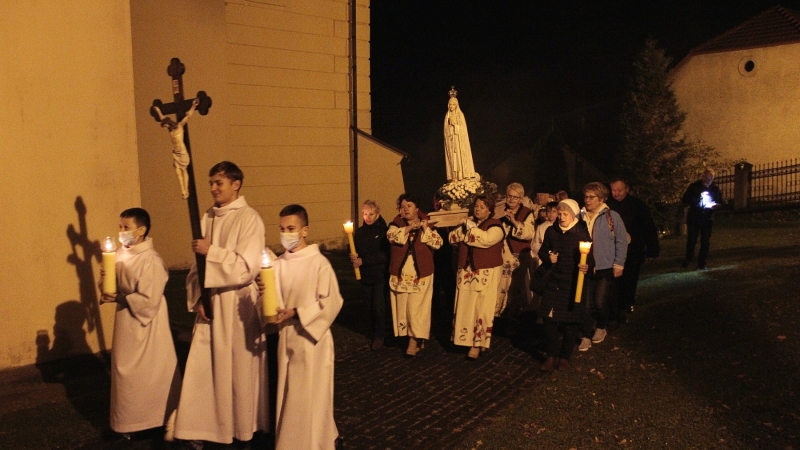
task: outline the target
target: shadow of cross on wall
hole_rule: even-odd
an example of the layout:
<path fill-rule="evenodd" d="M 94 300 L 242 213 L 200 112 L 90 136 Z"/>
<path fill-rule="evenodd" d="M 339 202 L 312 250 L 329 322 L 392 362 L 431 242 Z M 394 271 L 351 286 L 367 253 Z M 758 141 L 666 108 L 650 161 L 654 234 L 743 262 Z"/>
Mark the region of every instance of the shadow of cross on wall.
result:
<path fill-rule="evenodd" d="M 99 307 L 97 289 L 92 262 L 95 258 L 99 264 L 101 257 L 100 240 L 90 241 L 86 223 L 86 206 L 81 196 L 77 196 L 75 203 L 75 208 L 78 214 L 78 231 L 72 223 L 67 228 L 67 235 L 73 252 L 67 256 L 67 262 L 75 266 L 79 287 L 80 304 L 86 309 L 87 327 L 88 332 L 96 332 L 100 351 L 105 352 L 107 348 Z"/>

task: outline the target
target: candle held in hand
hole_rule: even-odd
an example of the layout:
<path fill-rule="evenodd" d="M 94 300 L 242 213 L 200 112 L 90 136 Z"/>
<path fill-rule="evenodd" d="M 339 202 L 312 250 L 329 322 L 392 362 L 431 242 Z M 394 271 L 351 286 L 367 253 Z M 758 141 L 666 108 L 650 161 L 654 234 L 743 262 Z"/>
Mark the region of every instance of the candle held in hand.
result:
<path fill-rule="evenodd" d="M 587 258 L 591 248 L 591 242 L 580 241 L 579 245 L 580 257 L 580 265 L 586 264 Z M 579 271 L 578 275 L 575 298 L 575 303 L 580 303 L 581 301 L 584 280 L 585 274 Z"/>
<path fill-rule="evenodd" d="M 348 234 L 350 254 L 356 254 L 355 245 L 353 235 L 354 227 L 352 221 L 348 221 L 343 225 L 345 233 Z M 361 280 L 360 268 L 354 268 L 356 280 Z"/>
<path fill-rule="evenodd" d="M 262 251 L 262 260 L 260 274 L 261 279 L 264 285 L 264 291 L 262 299 L 262 314 L 266 323 L 275 323 L 278 319 L 277 306 L 278 308 L 276 284 L 274 270 L 271 266 L 271 260 L 269 252 L 266 249 Z"/>
<path fill-rule="evenodd" d="M 102 287 L 103 293 L 106 294 L 116 293 L 117 288 L 116 284 L 115 255 L 116 246 L 112 238 L 110 236 L 106 237 L 102 246 L 102 264 L 104 271 L 104 275 Z"/>

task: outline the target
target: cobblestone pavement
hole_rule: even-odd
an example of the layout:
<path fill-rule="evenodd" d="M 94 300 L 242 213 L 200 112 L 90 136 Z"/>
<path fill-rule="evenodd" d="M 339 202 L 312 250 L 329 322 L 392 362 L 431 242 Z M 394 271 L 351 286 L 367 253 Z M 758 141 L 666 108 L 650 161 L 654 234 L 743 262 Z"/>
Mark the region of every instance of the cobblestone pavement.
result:
<path fill-rule="evenodd" d="M 538 353 L 496 334 L 491 348 L 474 361 L 466 358 L 467 347 L 457 347 L 450 343 L 451 310 L 443 296 L 434 300 L 433 336 L 415 358 L 404 357 L 406 339 L 393 337 L 388 332 L 385 347 L 376 351 L 369 350 L 367 307 L 359 298 L 359 288 L 345 254 L 327 254 L 337 272 L 345 304 L 332 330 L 336 346 L 335 377 L 335 419 L 346 449 L 434 449 L 457 448 L 467 432 L 512 403 L 519 392 L 539 377 Z M 163 442 L 158 430 L 138 435 L 134 441 L 120 443 L 119 437 L 108 426 L 109 377 L 107 364 L 91 354 L 42 366 L 28 366 L 0 372 L 0 380 L 4 387 L 0 396 L 0 448 L 59 448 L 82 449 L 112 448 L 141 449 L 178 447 Z M 176 347 L 180 357 L 188 353 L 192 317 L 185 314 L 183 286 L 185 271 L 172 272 L 167 291 L 172 322 L 178 336 Z M 272 449 L 271 434 L 255 439 L 253 449 Z M 208 450 L 234 448 L 210 443 Z M 391 315 L 387 308 L 387 322 L 391 323 Z M 276 344 L 272 335 L 272 350 Z"/>
<path fill-rule="evenodd" d="M 444 347 L 434 339 L 415 358 L 406 358 L 399 347 L 386 347 L 375 352 L 368 350 L 365 339 L 359 349 L 340 349 L 336 359 L 335 398 L 335 416 L 338 428 L 347 448 L 368 449 L 433 449 L 452 448 L 461 440 L 462 432 L 500 411 L 512 401 L 516 393 L 538 376 L 539 362 L 527 353 L 514 347 L 508 339 L 498 338 L 493 343 L 492 348 L 475 361 L 466 359 L 465 351 L 448 346 Z"/>
<path fill-rule="evenodd" d="M 466 358 L 467 348 L 454 346 L 450 341 L 450 316 L 439 306 L 439 317 L 432 325 L 432 338 L 415 358 L 403 355 L 407 339 L 388 337 L 388 346 L 376 351 L 369 350 L 366 329 L 367 306 L 357 297 L 355 280 L 342 269 L 336 271 L 346 303 L 333 330 L 337 353 L 335 365 L 335 417 L 338 429 L 347 449 L 434 449 L 455 448 L 463 438 L 463 432 L 496 414 L 511 403 L 519 391 L 539 377 L 539 362 L 524 345 L 517 345 L 507 338 L 494 336 L 491 348 L 474 361 Z M 341 268 L 335 255 L 328 255 L 337 269 Z"/>
<path fill-rule="evenodd" d="M 721 263 L 710 272 L 676 270 L 683 251 L 683 242 L 665 240 L 660 260 L 648 266 L 649 275 L 640 285 L 640 305 L 633 321 L 611 336 L 611 342 L 577 358 L 574 372 L 542 377 L 539 373 L 541 336 L 518 336 L 512 341 L 495 333 L 493 347 L 476 361 L 466 360 L 466 348 L 455 348 L 449 341 L 453 296 L 438 294 L 434 300 L 433 338 L 416 358 L 403 357 L 404 339 L 387 338 L 387 347 L 375 352 L 368 350 L 366 305 L 358 299 L 358 286 L 344 254 L 328 254 L 338 275 L 345 304 L 333 328 L 336 350 L 335 418 L 347 449 L 395 449 L 484 448 L 798 448 L 797 379 L 798 344 L 797 227 L 792 222 L 769 233 L 742 233 L 742 227 L 721 227 L 716 256 Z M 122 448 L 136 450 L 179 447 L 162 441 L 159 429 L 123 443 L 108 427 L 108 363 L 92 354 L 40 364 L 0 371 L 0 449 L 72 449 Z M 171 322 L 178 333 L 178 352 L 185 354 L 192 317 L 184 312 L 183 274 L 173 271 L 168 289 Z M 251 448 L 272 449 L 272 435 L 260 435 Z M 547 402 L 524 404 L 522 399 L 547 398 Z M 212 443 L 207 450 L 236 448 Z M 436 276 L 439 283 L 448 281 L 447 276 Z"/>

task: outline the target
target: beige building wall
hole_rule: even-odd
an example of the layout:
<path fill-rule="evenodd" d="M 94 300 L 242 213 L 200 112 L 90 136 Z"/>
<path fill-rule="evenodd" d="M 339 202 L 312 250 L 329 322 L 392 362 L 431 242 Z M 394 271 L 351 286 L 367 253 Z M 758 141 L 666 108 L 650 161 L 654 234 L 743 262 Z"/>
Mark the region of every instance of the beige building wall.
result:
<path fill-rule="evenodd" d="M 199 204 L 201 212 L 213 204 L 213 200 L 209 192 L 207 172 L 217 162 L 230 158 L 227 146 L 229 101 L 227 93 L 225 53 L 226 47 L 225 1 L 221 0 L 135 0 L 130 3 L 133 55 L 136 127 L 140 157 L 139 165 L 142 205 L 151 214 L 152 228 L 151 234 L 156 247 L 170 268 L 188 267 L 193 258 L 190 243 L 192 238 L 187 202 L 180 197 L 180 189 L 172 163 L 171 144 L 168 132 L 160 126 L 149 113 L 153 100 L 158 99 L 165 103 L 173 101 L 171 81 L 167 69 L 173 56 L 179 58 L 186 68 L 183 78 L 185 98 L 194 98 L 199 90 L 206 91 L 213 103 L 207 115 L 193 114 L 188 123 Z M 249 199 L 248 180 L 246 176 L 243 194 Z"/>
<path fill-rule="evenodd" d="M 140 201 L 134 111 L 129 6 L 126 0 L 79 0 L 62 3 L 41 0 L 24 2 L 10 1 L 0 2 L 0 116 L 0 159 L 4 172 L 5 213 L 0 216 L 3 244 L 0 253 L 0 283 L 4 294 L 0 300 L 0 315 L 6 323 L 0 329 L 0 369 L 51 359 L 110 348 L 114 306 L 97 306 L 97 284 L 99 273 L 99 241 L 106 235 L 116 236 L 119 211 Z"/>
<path fill-rule="evenodd" d="M 376 201 L 381 209 L 381 214 L 388 223 L 397 215 L 396 200 L 405 190 L 400 165 L 404 155 L 386 147 L 369 136 L 358 134 L 358 168 L 359 172 L 358 189 L 358 197 L 361 204 L 368 199 Z M 359 216 L 355 223 L 360 225 L 363 221 L 360 216 L 360 204 L 357 209 Z"/>
<path fill-rule="evenodd" d="M 131 3 L 138 139 L 140 144 L 143 206 L 152 212 L 158 248 L 170 267 L 188 267 L 193 257 L 188 244 L 191 239 L 186 203 L 180 199 L 176 177 L 172 168 L 169 137 L 147 113 L 154 98 L 171 101 L 170 80 L 165 71 L 171 57 L 179 57 L 187 68 L 183 79 L 187 99 L 204 89 L 214 102 L 207 116 L 192 116 L 189 125 L 201 211 L 213 203 L 207 189 L 207 170 L 223 158 L 237 163 L 246 175 L 241 193 L 261 214 L 267 228 L 267 244 L 278 245 L 278 211 L 288 203 L 302 203 L 309 211 L 312 241 L 342 240 L 342 225 L 351 215 L 349 33 L 349 3 L 343 0 L 284 1 L 278 0 L 166 0 L 138 0 Z M 369 0 L 358 0 L 357 29 L 359 128 L 369 131 L 371 127 L 369 69 Z"/>
<path fill-rule="evenodd" d="M 736 160 L 743 159 L 754 164 L 773 162 L 797 157 L 800 147 L 800 128 L 796 125 L 800 120 L 800 85 L 797 81 L 800 70 L 800 43 L 770 47 L 690 56 L 673 73 L 673 86 L 681 108 L 688 113 L 684 128 L 687 136 L 693 139 L 701 139 L 721 152 L 722 159 Z M 748 60 L 754 62 L 753 70 L 749 72 L 744 68 Z"/>
<path fill-rule="evenodd" d="M 228 2 L 226 9 L 228 39 L 226 55 L 230 109 L 228 150 L 231 160 L 245 167 L 245 183 L 251 204 L 261 213 L 267 232 L 267 244 L 278 244 L 278 213 L 283 206 L 292 203 L 304 204 L 310 216 L 310 239 L 323 241 L 343 238 L 342 223 L 351 217 L 350 131 L 349 26 L 349 7 L 346 1 L 333 0 L 258 2 L 240 0 Z M 359 122 L 362 127 L 369 127 L 369 1 L 358 1 Z"/>
<path fill-rule="evenodd" d="M 148 113 L 153 100 L 172 101 L 171 82 L 166 70 L 171 58 L 178 57 L 185 64 L 184 87 L 187 99 L 204 89 L 214 101 L 208 116 L 194 115 L 188 123 L 202 211 L 213 203 L 207 187 L 207 169 L 224 158 L 238 163 L 246 173 L 242 194 L 263 215 L 269 244 L 278 244 L 277 213 L 286 203 L 302 203 L 310 210 L 312 240 L 341 243 L 344 237 L 341 225 L 351 216 L 349 6 L 345 0 L 77 0 L 62 4 L 40 1 L 0 3 L 0 92 L 5 98 L 0 107 L 0 157 L 6 170 L 7 199 L 11 214 L 2 215 L 0 226 L 6 237 L 0 258 L 3 269 L 0 281 L 7 295 L 0 302 L 0 314 L 14 321 L 0 329 L 0 369 L 111 348 L 114 306 L 98 306 L 99 241 L 107 235 L 116 236 L 119 211 L 140 204 L 152 213 L 154 243 L 171 268 L 187 267 L 193 257 L 190 248 L 191 235 L 186 202 L 182 201 L 172 163 L 170 138 Z M 370 132 L 369 35 L 369 0 L 358 0 L 358 120 L 360 129 Z M 384 178 L 394 180 L 401 176 L 399 164 L 369 165 L 395 169 Z M 396 159 L 394 152 L 386 151 L 387 162 Z"/>

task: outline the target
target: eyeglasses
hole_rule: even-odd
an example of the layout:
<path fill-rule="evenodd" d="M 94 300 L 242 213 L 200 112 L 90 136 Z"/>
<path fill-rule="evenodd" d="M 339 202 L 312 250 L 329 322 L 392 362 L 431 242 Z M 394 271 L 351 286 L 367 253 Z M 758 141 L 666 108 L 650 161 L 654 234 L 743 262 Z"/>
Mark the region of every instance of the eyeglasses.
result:
<path fill-rule="evenodd" d="M 584 196 L 585 201 L 586 200 L 590 200 L 599 198 L 598 196 L 592 195 L 588 195 Z"/>
<path fill-rule="evenodd" d="M 510 199 L 512 199 L 521 200 L 522 198 L 521 196 L 507 195 L 506 197 Z"/>

